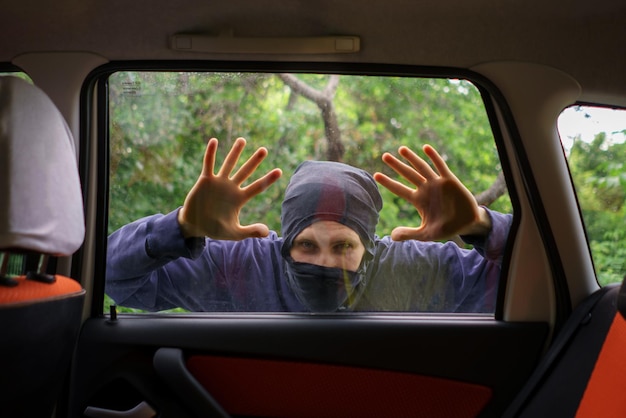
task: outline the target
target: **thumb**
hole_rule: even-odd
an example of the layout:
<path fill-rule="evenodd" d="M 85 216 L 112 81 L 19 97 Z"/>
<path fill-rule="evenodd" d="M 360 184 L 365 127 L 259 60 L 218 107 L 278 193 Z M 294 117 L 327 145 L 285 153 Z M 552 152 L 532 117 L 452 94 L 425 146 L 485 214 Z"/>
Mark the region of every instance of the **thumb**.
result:
<path fill-rule="evenodd" d="M 427 229 L 423 225 L 417 228 L 405 227 L 397 227 L 393 230 L 391 234 L 391 238 L 395 241 L 418 240 L 422 241 L 426 241 L 430 240 L 427 233 L 428 233 Z"/>
<path fill-rule="evenodd" d="M 269 235 L 269 228 L 264 224 L 261 223 L 251 224 L 252 225 L 241 226 L 238 231 L 241 236 L 241 239 L 250 238 L 261 238 L 265 237 Z"/>

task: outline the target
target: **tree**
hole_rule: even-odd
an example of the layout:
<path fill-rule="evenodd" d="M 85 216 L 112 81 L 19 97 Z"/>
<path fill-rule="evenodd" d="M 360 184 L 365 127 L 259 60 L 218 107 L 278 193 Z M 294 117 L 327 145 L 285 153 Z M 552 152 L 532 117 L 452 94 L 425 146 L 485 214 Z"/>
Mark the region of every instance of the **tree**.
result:
<path fill-rule="evenodd" d="M 623 227 L 626 217 L 626 143 L 609 144 L 605 133 L 599 133 L 590 143 L 575 137 L 568 160 L 576 188 L 589 242 L 591 248 L 599 284 L 605 285 L 611 283 L 621 282 L 626 271 L 626 232 Z"/>
<path fill-rule="evenodd" d="M 383 152 L 395 152 L 399 146 L 405 144 L 417 149 L 426 141 L 436 147 L 454 171 L 476 195 L 478 201 L 502 212 L 510 212 L 511 208 L 506 192 L 492 133 L 480 93 L 471 83 L 463 80 L 409 77 L 367 76 L 342 76 L 319 74 L 292 75 L 260 73 L 138 72 L 117 72 L 109 78 L 110 146 L 109 232 L 143 216 L 172 211 L 180 205 L 200 172 L 203 154 L 208 138 L 216 137 L 221 141 L 217 160 L 222 160 L 236 137 L 243 136 L 250 142 L 242 158 L 246 158 L 257 146 L 266 146 L 271 152 L 259 170 L 281 167 L 286 174 L 279 182 L 249 203 L 241 214 L 241 223 L 263 222 L 276 231 L 280 231 L 280 203 L 290 175 L 301 161 L 311 159 L 342 161 L 370 172 L 381 171 L 391 174 L 380 158 Z M 420 217 L 411 205 L 382 188 L 384 204 L 377 233 L 386 236 L 397 225 L 419 225 Z"/>
<path fill-rule="evenodd" d="M 261 169 L 280 166 L 286 174 L 282 180 L 249 204 L 241 215 L 243 223 L 265 221 L 273 230 L 280 230 L 279 205 L 290 174 L 302 160 L 323 159 L 339 160 L 371 172 L 382 171 L 392 175 L 380 159 L 383 152 L 395 152 L 400 144 L 406 144 L 417 149 L 425 142 L 431 143 L 440 151 L 452 169 L 477 195 L 478 201 L 503 212 L 510 212 L 510 201 L 499 197 L 506 192 L 490 127 L 479 92 L 471 83 L 461 80 L 405 77 L 342 76 L 319 74 L 278 75 L 263 73 L 123 72 L 112 75 L 110 80 L 111 138 L 111 201 L 109 231 L 140 217 L 157 212 L 165 213 L 178 207 L 200 171 L 201 159 L 208 137 L 220 138 L 219 159 L 223 158 L 236 136 L 244 136 L 250 141 L 246 153 L 263 144 L 271 152 Z M 398 224 L 419 224 L 419 216 L 409 204 L 381 188 L 385 203 L 381 216 L 379 235 L 385 235 Z"/>
<path fill-rule="evenodd" d="M 333 101 L 340 79 L 339 75 L 333 75 L 329 76 L 328 82 L 323 90 L 317 90 L 291 74 L 282 73 L 277 76 L 286 83 L 291 89 L 294 94 L 300 95 L 314 102 L 321 111 L 321 116 L 324 124 L 327 143 L 327 148 L 326 159 L 329 161 L 335 161 L 339 162 L 343 160 L 345 148 L 341 140 L 341 134 Z"/>
<path fill-rule="evenodd" d="M 291 74 L 278 74 L 279 78 L 291 89 L 292 95 L 287 106 L 287 110 L 293 109 L 296 95 L 302 96 L 316 104 L 320 110 L 325 129 L 327 144 L 327 152 L 326 159 L 330 161 L 343 161 L 345 150 L 342 140 L 342 134 L 340 129 L 334 100 L 341 77 L 337 75 L 330 75 L 326 84 L 323 89 L 317 89 L 295 75 Z M 501 169 L 495 179 L 488 188 L 476 194 L 476 199 L 479 204 L 488 206 L 507 193 L 506 183 Z M 433 129 L 426 129 L 422 134 L 433 142 L 443 144 L 444 142 Z M 394 96 L 400 97 L 406 101 L 411 101 L 406 95 L 406 90 L 400 89 L 390 89 Z M 371 95 L 371 91 L 365 92 L 360 88 L 355 96 L 361 95 L 364 101 L 377 95 Z M 374 106 L 378 103 L 383 103 L 387 106 L 395 101 L 388 95 L 384 99 L 370 104 Z M 391 121 L 392 125 L 398 125 L 398 119 L 394 117 Z M 423 100 L 418 103 L 417 108 L 421 107 Z M 397 106 L 396 113 L 401 106 Z"/>

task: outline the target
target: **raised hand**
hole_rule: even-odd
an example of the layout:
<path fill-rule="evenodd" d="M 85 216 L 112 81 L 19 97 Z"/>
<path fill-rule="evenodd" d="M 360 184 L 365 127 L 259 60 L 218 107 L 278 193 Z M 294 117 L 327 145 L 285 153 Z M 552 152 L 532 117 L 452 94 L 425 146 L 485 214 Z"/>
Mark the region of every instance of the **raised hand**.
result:
<path fill-rule="evenodd" d="M 282 175 L 282 170 L 275 168 L 245 187 L 241 186 L 257 169 L 268 153 L 267 149 L 263 147 L 259 148 L 240 168 L 233 173 L 246 143 L 245 138 L 238 138 L 233 145 L 216 175 L 214 170 L 218 140 L 212 137 L 208 143 L 204 157 L 202 171 L 197 181 L 187 195 L 183 206 L 178 215 L 178 222 L 185 237 L 201 237 L 206 236 L 214 239 L 231 240 L 240 240 L 250 237 L 262 237 L 270 234 L 267 226 L 261 223 L 244 226 L 239 224 L 239 214 L 241 209 L 250 199 L 264 191 Z"/>
<path fill-rule="evenodd" d="M 400 226 L 392 230 L 391 238 L 398 241 L 413 239 L 425 241 L 431 241 L 449 238 L 455 235 L 472 234 L 488 234 L 491 228 L 490 218 L 484 208 L 480 207 L 471 193 L 456 176 L 452 173 L 443 159 L 432 146 L 424 145 L 423 151 L 433 163 L 435 170 L 424 160 L 406 146 L 399 147 L 398 153 L 410 163 L 408 165 L 389 153 L 385 153 L 382 158 L 386 164 L 415 187 L 410 187 L 381 173 L 375 173 L 374 178 L 382 185 L 398 196 L 410 202 L 417 210 L 422 220 L 421 225 L 417 227 Z"/>

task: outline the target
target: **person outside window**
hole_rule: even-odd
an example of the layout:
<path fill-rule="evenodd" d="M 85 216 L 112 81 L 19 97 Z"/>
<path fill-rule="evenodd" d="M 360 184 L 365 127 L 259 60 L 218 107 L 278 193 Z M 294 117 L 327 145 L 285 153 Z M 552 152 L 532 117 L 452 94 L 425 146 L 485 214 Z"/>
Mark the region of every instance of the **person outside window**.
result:
<path fill-rule="evenodd" d="M 240 225 L 239 212 L 249 200 L 264 191 L 280 178 L 282 171 L 276 168 L 245 186 L 269 152 L 262 146 L 236 171 L 246 140 L 237 138 L 219 170 L 215 173 L 217 138 L 208 142 L 200 176 L 186 197 L 183 206 L 168 214 L 151 215 L 124 226 L 109 236 L 106 271 L 106 293 L 120 305 L 154 311 L 181 307 L 190 311 L 301 312 L 384 311 L 443 312 L 493 312 L 503 253 L 511 223 L 511 216 L 492 211 L 477 204 L 472 194 L 450 170 L 435 149 L 426 144 L 423 149 L 435 169 L 408 147 L 400 146 L 398 153 L 401 159 L 389 153 L 383 155 L 382 160 L 412 186 L 408 186 L 381 173 L 370 174 L 363 170 L 339 162 L 305 161 L 295 171 L 286 189 L 281 212 L 281 236 L 262 224 Z M 377 183 L 414 205 L 422 220 L 420 227 L 398 226 L 388 237 L 377 237 L 375 230 L 383 203 Z M 437 242 L 459 234 L 473 249 L 463 249 L 452 242 Z"/>

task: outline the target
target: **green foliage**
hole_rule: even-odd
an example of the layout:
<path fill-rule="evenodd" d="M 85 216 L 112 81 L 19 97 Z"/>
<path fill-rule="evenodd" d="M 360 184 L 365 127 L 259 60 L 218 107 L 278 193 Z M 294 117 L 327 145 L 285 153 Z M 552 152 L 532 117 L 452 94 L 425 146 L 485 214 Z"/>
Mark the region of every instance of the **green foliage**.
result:
<path fill-rule="evenodd" d="M 0 72 L 0 76 L 11 76 L 23 79 L 31 84 L 34 84 L 32 80 L 29 75 L 23 72 Z"/>
<path fill-rule="evenodd" d="M 599 283 L 603 285 L 622 281 L 626 270 L 626 229 L 624 223 L 626 216 L 626 143 L 609 144 L 605 133 L 599 133 L 590 144 L 578 138 L 574 141 L 569 157 L 569 163 L 574 183 L 576 187 L 596 270 Z"/>
<path fill-rule="evenodd" d="M 274 167 L 281 167 L 286 175 L 278 183 L 248 205 L 241 215 L 241 223 L 264 222 L 272 229 L 280 231 L 279 203 L 290 175 L 300 162 L 307 159 L 324 159 L 326 146 L 323 121 L 317 105 L 301 96 L 292 96 L 290 89 L 276 75 L 253 73 L 202 73 L 120 72 L 110 77 L 111 165 L 109 233 L 135 219 L 158 212 L 166 213 L 181 205 L 187 192 L 199 175 L 205 146 L 209 138 L 216 137 L 220 140 L 218 165 L 237 136 L 244 136 L 248 141 L 245 158 L 258 146 L 266 146 L 271 153 L 259 170 L 264 172 Z M 382 171 L 395 176 L 381 161 L 382 152 L 396 152 L 399 145 L 407 145 L 418 151 L 423 144 L 430 143 L 439 150 L 459 177 L 476 193 L 488 189 L 500 169 L 492 135 L 479 93 L 471 83 L 460 80 L 389 77 L 360 77 L 342 76 L 334 101 L 345 148 L 344 162 L 361 167 L 370 172 Z M 419 224 L 419 216 L 410 205 L 382 189 L 386 204 L 381 214 L 379 235 L 388 234 L 392 228 L 401 224 Z M 317 89 L 323 90 L 329 75 L 301 74 L 299 78 Z M 505 198 L 494 203 L 495 210 L 510 211 L 510 202 Z"/>
<path fill-rule="evenodd" d="M 259 73 L 121 72 L 110 76 L 110 188 L 109 233 L 134 220 L 155 213 L 167 213 L 179 207 L 200 173 L 203 155 L 208 139 L 214 136 L 221 141 L 217 161 L 218 166 L 237 137 L 244 136 L 249 141 L 243 159 L 260 146 L 268 147 L 269 155 L 259 169 L 259 175 L 275 167 L 283 168 L 284 176 L 266 192 L 249 202 L 240 215 L 241 224 L 264 222 L 273 230 L 280 231 L 280 203 L 289 178 L 299 163 L 308 159 L 324 159 L 327 146 L 323 119 L 317 104 L 295 93 L 276 75 Z M 399 145 L 406 145 L 419 152 L 426 142 L 435 146 L 459 178 L 475 193 L 483 192 L 496 180 L 500 167 L 492 133 L 479 92 L 470 82 L 461 80 L 392 77 L 342 76 L 333 101 L 345 150 L 343 161 L 371 172 L 381 171 L 398 178 L 380 160 L 384 152 L 396 153 Z M 385 204 L 380 217 L 378 235 L 387 235 L 398 225 L 419 226 L 419 216 L 411 205 L 381 188 Z M 298 78 L 317 90 L 324 90 L 329 75 L 299 74 Z M 512 204 L 505 195 L 491 206 L 497 210 L 510 213 Z"/>

